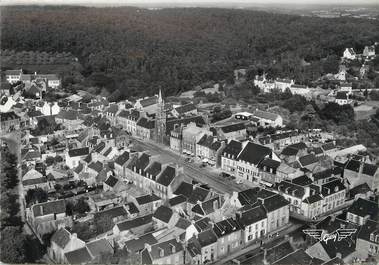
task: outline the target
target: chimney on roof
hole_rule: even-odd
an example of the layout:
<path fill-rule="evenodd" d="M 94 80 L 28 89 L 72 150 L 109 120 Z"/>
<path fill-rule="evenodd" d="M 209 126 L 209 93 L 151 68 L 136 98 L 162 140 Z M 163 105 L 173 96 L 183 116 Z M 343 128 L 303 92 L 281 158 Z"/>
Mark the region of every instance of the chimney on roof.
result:
<path fill-rule="evenodd" d="M 267 260 L 267 249 L 265 248 L 262 250 L 264 251 L 263 260 L 264 265 L 268 265 L 269 264 Z"/>
<path fill-rule="evenodd" d="M 174 244 L 169 243 L 171 249 L 171 253 L 176 253 L 176 248 Z"/>
<path fill-rule="evenodd" d="M 242 213 L 239 211 L 238 210 L 235 214 L 236 218 L 236 220 L 240 220 L 242 217 Z"/>
<path fill-rule="evenodd" d="M 150 246 L 147 242 L 146 244 L 145 242 L 144 247 L 148 252 L 151 252 L 151 244 Z"/>
<path fill-rule="evenodd" d="M 76 239 L 77 238 L 77 234 L 76 233 L 72 233 L 71 235 L 71 239 Z"/>
<path fill-rule="evenodd" d="M 342 254 L 339 252 L 336 253 L 336 258 L 342 259 Z"/>

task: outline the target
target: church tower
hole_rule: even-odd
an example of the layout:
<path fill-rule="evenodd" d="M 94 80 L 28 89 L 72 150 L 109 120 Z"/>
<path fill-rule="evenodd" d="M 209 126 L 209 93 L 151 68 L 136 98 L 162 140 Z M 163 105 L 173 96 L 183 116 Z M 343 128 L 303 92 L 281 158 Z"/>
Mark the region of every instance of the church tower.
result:
<path fill-rule="evenodd" d="M 159 90 L 159 95 L 157 101 L 157 105 L 156 120 L 155 129 L 156 141 L 159 143 L 163 144 L 164 140 L 164 136 L 166 132 L 166 117 L 164 99 L 163 101 L 161 90 Z"/>

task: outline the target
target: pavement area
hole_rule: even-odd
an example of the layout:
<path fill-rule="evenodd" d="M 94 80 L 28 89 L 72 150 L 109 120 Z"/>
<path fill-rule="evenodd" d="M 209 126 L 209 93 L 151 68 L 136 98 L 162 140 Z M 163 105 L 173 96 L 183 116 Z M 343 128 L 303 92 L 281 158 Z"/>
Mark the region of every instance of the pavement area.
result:
<path fill-rule="evenodd" d="M 150 140 L 141 140 L 134 137 L 134 147 L 139 151 L 149 151 L 153 155 L 159 155 L 161 160 L 166 162 L 170 162 L 175 163 L 184 168 L 184 174 L 196 181 L 201 183 L 208 184 L 210 188 L 222 193 L 230 193 L 234 191 L 240 191 L 245 190 L 251 186 L 245 184 L 244 183 L 238 184 L 234 180 L 230 179 L 226 179 L 220 176 L 221 170 L 210 166 L 200 168 L 201 162 L 199 159 L 195 159 L 195 162 L 186 162 L 185 160 L 187 156 L 177 153 L 172 150 L 167 146 L 161 145 Z"/>

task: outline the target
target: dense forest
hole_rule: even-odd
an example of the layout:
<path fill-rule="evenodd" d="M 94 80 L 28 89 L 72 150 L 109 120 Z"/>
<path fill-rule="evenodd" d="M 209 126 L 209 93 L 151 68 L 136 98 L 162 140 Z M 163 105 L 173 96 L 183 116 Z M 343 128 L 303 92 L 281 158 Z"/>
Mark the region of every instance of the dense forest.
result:
<path fill-rule="evenodd" d="M 78 83 L 82 86 L 102 89 L 119 97 L 154 94 L 160 86 L 167 95 L 175 95 L 205 81 L 233 80 L 233 69 L 252 65 L 260 67 L 274 76 L 295 78 L 297 82 L 307 83 L 330 70 L 325 62 L 332 61 L 342 54 L 345 47 L 352 47 L 361 52 L 365 45 L 370 45 L 379 40 L 379 21 L 348 18 L 325 19 L 247 10 L 191 8 L 183 8 L 151 10 L 129 7 L 101 8 L 60 6 L 16 6 L 3 8 L 1 19 L 2 28 L 1 41 L 2 49 L 12 49 L 22 51 L 70 52 L 77 57 L 82 66 L 80 81 L 76 75 L 65 77 L 64 82 L 66 86 Z"/>

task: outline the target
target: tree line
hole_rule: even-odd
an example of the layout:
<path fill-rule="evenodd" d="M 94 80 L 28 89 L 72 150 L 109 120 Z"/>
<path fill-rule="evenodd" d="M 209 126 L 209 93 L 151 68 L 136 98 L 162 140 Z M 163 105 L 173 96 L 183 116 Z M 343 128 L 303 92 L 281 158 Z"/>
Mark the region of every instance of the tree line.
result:
<path fill-rule="evenodd" d="M 359 51 L 379 38 L 379 21 L 371 20 L 347 18 L 324 19 L 315 17 L 303 17 L 294 15 L 276 14 L 259 11 L 205 8 L 182 8 L 155 10 L 127 7 L 110 8 L 72 7 L 46 7 L 25 6 L 21 7 L 5 7 L 2 11 L 2 31 L 1 40 L 3 49 L 64 52 L 70 52 L 78 58 L 83 67 L 81 71 L 82 79 L 74 75 L 64 77 L 64 86 L 76 89 L 91 89 L 96 92 L 119 99 L 132 96 L 142 96 L 154 94 L 161 88 L 166 95 L 176 95 L 205 81 L 233 80 L 233 69 L 253 65 L 261 66 L 275 76 L 293 78 L 300 82 L 305 83 L 315 79 L 327 71 L 336 72 L 336 61 L 346 47 L 352 47 Z"/>

